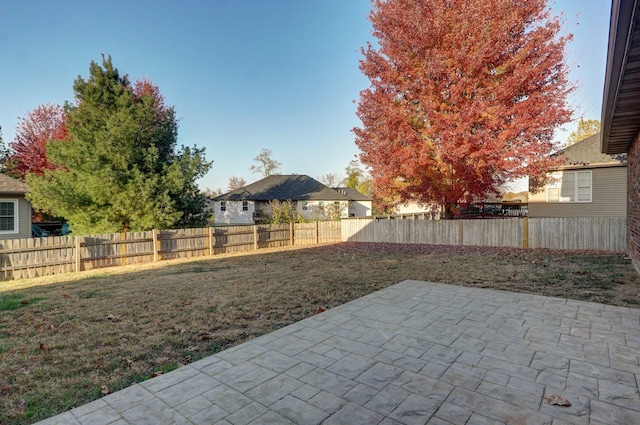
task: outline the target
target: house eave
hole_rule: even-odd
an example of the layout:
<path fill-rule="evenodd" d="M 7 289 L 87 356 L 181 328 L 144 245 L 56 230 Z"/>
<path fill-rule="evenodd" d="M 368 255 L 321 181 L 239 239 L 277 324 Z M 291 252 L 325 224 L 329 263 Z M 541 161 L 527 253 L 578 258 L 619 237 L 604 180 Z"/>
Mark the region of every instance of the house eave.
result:
<path fill-rule="evenodd" d="M 610 21 L 610 28 L 601 119 L 602 128 L 600 145 L 603 153 L 609 154 L 626 153 L 640 131 L 640 84 L 637 83 L 640 72 L 640 33 L 636 34 L 635 28 L 640 18 L 638 11 L 639 0 L 613 0 Z"/>
<path fill-rule="evenodd" d="M 627 163 L 594 163 L 592 164 L 568 164 L 557 167 L 555 167 L 550 171 L 574 170 L 585 169 L 606 168 L 623 167 L 627 167 Z"/>

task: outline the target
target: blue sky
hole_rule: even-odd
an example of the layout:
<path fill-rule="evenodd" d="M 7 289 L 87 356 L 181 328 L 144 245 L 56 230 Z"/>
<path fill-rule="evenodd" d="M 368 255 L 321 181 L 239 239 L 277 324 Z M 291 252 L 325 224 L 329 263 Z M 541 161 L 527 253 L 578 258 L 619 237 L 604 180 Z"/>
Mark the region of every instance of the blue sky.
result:
<path fill-rule="evenodd" d="M 73 99 L 72 84 L 78 75 L 87 77 L 90 61 L 100 61 L 102 53 L 111 55 L 114 65 L 131 79 L 148 78 L 160 87 L 167 104 L 174 105 L 179 119 L 179 144 L 205 146 L 209 159 L 214 161 L 211 171 L 199 182 L 202 189 L 208 187 L 226 190 L 229 177 L 238 176 L 252 182 L 261 177 L 248 171 L 261 148 L 272 149 L 273 158 L 283 163 L 281 173 L 306 174 L 316 178 L 325 173 L 343 173 L 346 166 L 359 153 L 350 129 L 359 124 L 355 111 L 359 91 L 367 87 L 368 82 L 358 69 L 359 49 L 372 39 L 368 15 L 370 8 L 369 0 L 184 0 L 115 0 L 107 2 L 58 0 L 3 0 L 0 12 L 0 121 L 5 144 L 13 139 L 18 117 L 45 103 L 61 104 Z M 576 109 L 576 117 L 600 118 L 610 7 L 610 0 L 571 1 L 559 0 L 552 6 L 555 12 L 565 11 L 566 31 L 575 34 L 567 56 L 578 89 L 570 100 Z M 569 125 L 557 138 L 564 139 L 573 126 Z"/>

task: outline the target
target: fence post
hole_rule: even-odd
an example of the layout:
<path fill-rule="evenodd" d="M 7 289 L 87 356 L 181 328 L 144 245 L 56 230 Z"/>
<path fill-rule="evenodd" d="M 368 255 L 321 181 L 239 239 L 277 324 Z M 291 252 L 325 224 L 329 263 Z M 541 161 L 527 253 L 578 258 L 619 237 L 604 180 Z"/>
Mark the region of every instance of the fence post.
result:
<path fill-rule="evenodd" d="M 289 225 L 289 240 L 290 246 L 293 246 L 294 244 L 294 226 L 293 222 L 290 222 Z"/>
<path fill-rule="evenodd" d="M 459 245 L 463 245 L 464 243 L 463 224 L 463 220 L 461 219 L 459 219 Z"/>
<path fill-rule="evenodd" d="M 160 251 L 161 245 L 160 247 L 161 242 L 159 241 L 157 229 L 153 229 L 153 236 L 154 262 L 156 262 L 160 260 Z"/>
<path fill-rule="evenodd" d="M 81 271 L 81 252 L 80 250 L 81 246 L 80 241 L 80 237 L 76 236 L 75 239 L 75 271 L 77 272 Z"/>
<path fill-rule="evenodd" d="M 316 220 L 315 223 L 315 234 L 316 244 L 319 244 L 319 221 Z"/>
<path fill-rule="evenodd" d="M 523 220 L 523 248 L 528 250 L 529 246 L 529 234 L 528 217 L 524 217 Z"/>
<path fill-rule="evenodd" d="M 208 227 L 209 247 L 209 253 L 210 255 L 214 255 L 214 236 L 213 227 Z"/>
<path fill-rule="evenodd" d="M 258 227 L 259 226 L 255 225 L 253 227 L 254 249 L 257 250 L 258 248 Z"/>
<path fill-rule="evenodd" d="M 121 232 L 120 237 L 120 242 L 121 240 L 120 246 L 120 250 L 121 266 L 122 266 L 126 265 L 127 261 L 126 260 L 127 249 L 126 244 L 126 234 L 125 232 Z"/>

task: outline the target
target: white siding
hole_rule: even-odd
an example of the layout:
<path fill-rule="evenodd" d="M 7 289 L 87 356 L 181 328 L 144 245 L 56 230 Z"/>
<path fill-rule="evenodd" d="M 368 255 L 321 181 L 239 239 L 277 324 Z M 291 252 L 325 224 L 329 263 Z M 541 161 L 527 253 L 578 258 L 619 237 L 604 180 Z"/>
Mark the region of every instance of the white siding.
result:
<path fill-rule="evenodd" d="M 348 217 L 349 211 L 349 202 L 347 201 L 297 201 L 297 206 L 296 208 L 297 212 L 307 219 L 316 220 L 330 219 L 330 211 L 333 211 L 334 205 L 337 202 L 340 213 L 340 217 Z"/>
<path fill-rule="evenodd" d="M 364 217 L 372 215 L 372 201 L 351 201 L 349 204 L 348 217 Z"/>
<path fill-rule="evenodd" d="M 215 201 L 214 212 L 214 221 L 215 225 L 250 225 L 254 224 L 253 218 L 253 214 L 255 211 L 255 203 L 252 201 L 247 201 L 247 211 L 243 211 L 243 201 L 225 201 L 225 211 L 222 211 L 221 206 L 221 201 Z"/>

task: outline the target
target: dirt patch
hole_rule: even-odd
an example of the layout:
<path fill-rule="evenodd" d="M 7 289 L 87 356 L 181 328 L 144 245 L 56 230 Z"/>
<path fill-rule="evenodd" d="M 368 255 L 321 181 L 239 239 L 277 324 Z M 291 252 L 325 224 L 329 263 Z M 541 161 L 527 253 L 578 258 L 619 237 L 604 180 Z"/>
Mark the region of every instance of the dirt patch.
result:
<path fill-rule="evenodd" d="M 640 306 L 640 277 L 624 254 L 608 253 L 418 245 L 345 243 L 302 249 L 266 250 L 244 255 L 227 255 L 97 271 L 13 282 L 0 282 L 0 314 L 0 424 L 28 424 L 99 398 L 105 393 L 123 388 L 315 314 L 319 308 L 330 308 L 406 279 L 413 279 L 523 292 L 634 307 Z"/>

